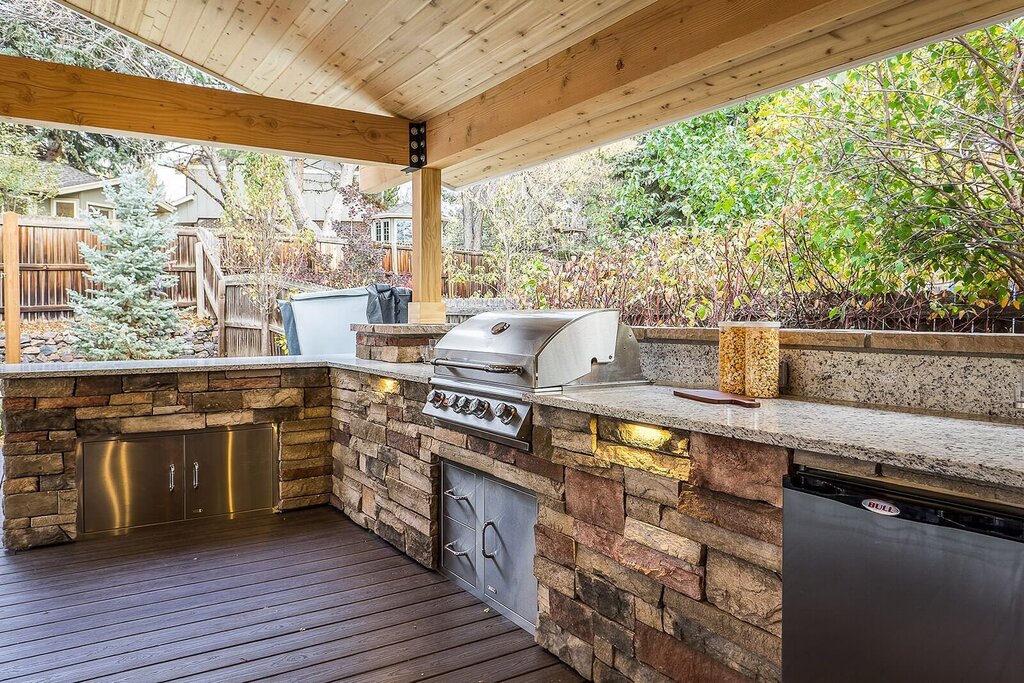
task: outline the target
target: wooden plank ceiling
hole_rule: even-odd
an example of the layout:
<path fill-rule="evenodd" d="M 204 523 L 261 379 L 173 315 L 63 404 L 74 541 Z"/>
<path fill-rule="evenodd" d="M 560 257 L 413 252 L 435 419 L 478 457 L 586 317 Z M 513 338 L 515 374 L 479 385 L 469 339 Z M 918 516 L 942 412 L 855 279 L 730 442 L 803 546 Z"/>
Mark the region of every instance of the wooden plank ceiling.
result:
<path fill-rule="evenodd" d="M 443 169 L 445 183 L 462 186 L 572 153 L 898 51 L 955 32 L 1024 12 L 1024 0 L 488 0 L 59 0 L 66 5 L 117 28 L 251 92 L 307 103 L 428 122 L 429 165 Z"/>
<path fill-rule="evenodd" d="M 67 5 L 114 26 L 249 91 L 274 97 L 421 120 L 442 112 L 650 4 L 650 0 L 312 0 L 64 0 Z"/>

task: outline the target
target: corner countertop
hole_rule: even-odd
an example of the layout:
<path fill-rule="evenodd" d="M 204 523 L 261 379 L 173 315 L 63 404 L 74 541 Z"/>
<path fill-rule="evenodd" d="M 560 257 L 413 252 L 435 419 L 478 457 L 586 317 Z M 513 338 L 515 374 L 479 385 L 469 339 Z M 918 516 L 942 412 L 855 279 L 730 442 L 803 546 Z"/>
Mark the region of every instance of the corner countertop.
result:
<path fill-rule="evenodd" d="M 52 363 L 41 363 L 0 365 L 0 380 L 109 375 L 151 374 L 170 372 L 198 372 L 239 371 L 269 369 L 326 367 L 350 370 L 389 377 L 400 380 L 426 382 L 432 375 L 432 366 L 425 363 L 395 363 L 360 359 L 350 354 L 333 355 L 285 356 L 230 358 L 189 358 L 165 360 Z"/>
<path fill-rule="evenodd" d="M 586 389 L 530 396 L 534 403 L 633 421 L 747 440 L 1003 486 L 1024 488 L 1024 425 L 838 405 L 790 399 L 761 399 L 762 407 L 755 409 L 706 404 L 673 396 L 672 387 L 652 385 Z"/>

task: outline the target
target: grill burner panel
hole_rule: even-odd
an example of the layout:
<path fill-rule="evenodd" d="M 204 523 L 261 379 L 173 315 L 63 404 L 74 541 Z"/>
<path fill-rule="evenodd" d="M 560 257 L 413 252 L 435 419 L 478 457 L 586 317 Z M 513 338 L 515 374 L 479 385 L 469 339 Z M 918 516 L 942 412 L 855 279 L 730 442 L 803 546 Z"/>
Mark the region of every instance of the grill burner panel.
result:
<path fill-rule="evenodd" d="M 433 388 L 423 412 L 445 426 L 525 450 L 530 450 L 531 427 L 531 404 L 523 400 L 523 391 L 505 390 L 498 388 L 435 378 L 431 382 Z"/>
<path fill-rule="evenodd" d="M 507 311 L 481 314 L 451 330 L 435 347 L 435 372 L 424 413 L 434 419 L 436 424 L 525 450 L 531 450 L 532 426 L 532 404 L 524 398 L 532 393 L 560 391 L 567 386 L 576 387 L 643 382 L 639 361 L 639 347 L 631 329 L 618 323 L 618 313 L 613 310 L 566 310 L 562 311 Z"/>

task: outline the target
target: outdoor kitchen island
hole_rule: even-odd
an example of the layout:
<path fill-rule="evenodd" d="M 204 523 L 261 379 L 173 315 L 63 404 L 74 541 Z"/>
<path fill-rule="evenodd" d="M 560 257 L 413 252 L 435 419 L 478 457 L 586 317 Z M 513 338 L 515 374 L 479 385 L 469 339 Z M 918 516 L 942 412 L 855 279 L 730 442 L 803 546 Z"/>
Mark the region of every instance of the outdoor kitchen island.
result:
<path fill-rule="evenodd" d="M 1024 508 L 1024 429 L 1017 425 L 781 399 L 767 400 L 756 410 L 705 405 L 673 397 L 669 388 L 657 386 L 607 387 L 534 395 L 532 450 L 527 452 L 440 427 L 422 416 L 432 369 L 421 363 L 391 363 L 340 357 L 296 357 L 8 367 L 3 369 L 5 541 L 12 549 L 63 542 L 77 537 L 78 489 L 74 461 L 81 441 L 112 434 L 179 432 L 228 425 L 270 423 L 278 427 L 280 509 L 330 504 L 428 568 L 440 566 L 441 460 L 493 476 L 537 495 L 534 572 L 538 580 L 537 641 L 586 677 L 601 681 L 779 679 L 781 642 L 782 477 L 800 466 L 951 492 L 964 498 Z"/>

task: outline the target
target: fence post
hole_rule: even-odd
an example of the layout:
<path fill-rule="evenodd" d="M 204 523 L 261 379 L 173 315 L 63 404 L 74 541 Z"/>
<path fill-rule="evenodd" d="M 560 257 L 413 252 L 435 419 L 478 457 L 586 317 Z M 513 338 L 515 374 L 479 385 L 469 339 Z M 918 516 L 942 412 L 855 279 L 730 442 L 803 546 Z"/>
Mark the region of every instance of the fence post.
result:
<path fill-rule="evenodd" d="M 197 237 L 194 250 L 195 270 L 196 304 L 196 312 L 198 316 L 205 317 L 205 310 L 206 306 L 205 297 L 205 267 L 203 247 L 201 240 Z"/>
<path fill-rule="evenodd" d="M 226 326 L 225 322 L 226 310 L 226 287 L 222 278 L 218 283 L 217 290 L 217 300 L 216 304 L 217 316 L 218 338 L 218 356 L 225 356 L 226 344 L 225 334 Z"/>
<path fill-rule="evenodd" d="M 4 212 L 3 219 L 2 246 L 4 281 L 3 287 L 4 295 L 4 326 L 6 339 L 5 354 L 5 363 L 21 363 L 20 282 L 20 259 L 18 214 L 14 212 Z"/>

